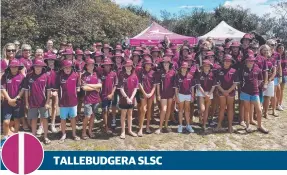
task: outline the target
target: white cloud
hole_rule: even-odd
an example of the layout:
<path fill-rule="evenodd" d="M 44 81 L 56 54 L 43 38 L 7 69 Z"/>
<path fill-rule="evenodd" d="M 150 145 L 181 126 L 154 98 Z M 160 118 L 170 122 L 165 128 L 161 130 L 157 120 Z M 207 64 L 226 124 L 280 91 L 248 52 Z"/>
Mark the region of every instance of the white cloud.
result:
<path fill-rule="evenodd" d="M 235 8 L 240 6 L 244 8 L 245 9 L 250 9 L 251 12 L 256 14 L 260 16 L 265 15 L 263 14 L 270 13 L 272 17 L 273 16 L 276 16 L 274 12 L 274 10 L 270 5 L 269 0 L 229 0 L 224 3 L 224 6 L 229 7 L 233 7 Z M 270 2 L 273 3 L 275 2 Z"/>
<path fill-rule="evenodd" d="M 185 6 L 181 6 L 178 8 L 186 9 L 199 8 L 203 8 L 203 6 L 201 5 L 195 6 L 187 5 L 183 5 Z"/>
<path fill-rule="evenodd" d="M 117 4 L 122 6 L 131 5 L 138 5 L 139 6 L 143 4 L 143 0 L 112 0 Z"/>

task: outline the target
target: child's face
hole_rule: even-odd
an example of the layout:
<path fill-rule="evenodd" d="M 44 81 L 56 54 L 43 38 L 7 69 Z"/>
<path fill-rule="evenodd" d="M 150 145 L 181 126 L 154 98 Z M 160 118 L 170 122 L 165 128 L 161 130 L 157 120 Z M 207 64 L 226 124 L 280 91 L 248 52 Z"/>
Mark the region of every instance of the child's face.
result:
<path fill-rule="evenodd" d="M 13 75 L 17 74 L 19 69 L 17 68 L 19 67 L 10 67 L 10 70 Z"/>
<path fill-rule="evenodd" d="M 189 54 L 188 50 L 184 49 L 186 50 L 183 50 L 183 56 L 187 56 Z"/>
<path fill-rule="evenodd" d="M 246 63 L 248 68 L 252 68 L 254 64 L 254 61 L 247 61 Z"/>
<path fill-rule="evenodd" d="M 95 62 L 97 63 L 101 63 L 102 59 L 102 57 L 98 56 L 99 57 L 95 57 Z"/>
<path fill-rule="evenodd" d="M 137 55 L 133 56 L 133 61 L 134 63 L 138 63 L 139 59 L 139 57 L 140 56 Z"/>
<path fill-rule="evenodd" d="M 127 72 L 131 72 L 132 68 L 132 66 L 126 66 L 125 68 Z"/>
<path fill-rule="evenodd" d="M 104 53 L 106 54 L 110 52 L 110 49 L 108 48 L 104 48 Z"/>
<path fill-rule="evenodd" d="M 187 68 L 181 68 L 181 71 L 184 75 L 187 71 Z"/>
<path fill-rule="evenodd" d="M 151 64 L 145 64 L 145 68 L 146 70 L 150 70 L 151 68 Z"/>
<path fill-rule="evenodd" d="M 225 56 L 224 55 L 224 52 L 220 52 L 222 51 L 218 52 L 218 56 L 221 57 Z"/>
<path fill-rule="evenodd" d="M 169 69 L 170 63 L 168 62 L 164 62 L 163 65 L 164 69 Z"/>
<path fill-rule="evenodd" d="M 246 38 L 242 40 L 242 44 L 244 47 L 248 47 L 250 43 L 249 39 L 246 39 Z"/>
<path fill-rule="evenodd" d="M 104 70 L 107 72 L 109 72 L 111 68 L 111 65 L 104 65 Z"/>
<path fill-rule="evenodd" d="M 66 67 L 63 69 L 65 74 L 70 74 L 72 70 L 72 67 Z"/>
<path fill-rule="evenodd" d="M 76 58 L 77 60 L 82 61 L 83 59 L 83 55 L 77 55 Z"/>
<path fill-rule="evenodd" d="M 73 55 L 66 55 L 66 59 L 68 60 L 72 60 L 73 59 Z"/>
<path fill-rule="evenodd" d="M 122 58 L 120 57 L 116 57 L 116 59 L 115 59 L 117 64 L 120 64 L 122 62 Z"/>
<path fill-rule="evenodd" d="M 232 52 L 234 53 L 238 53 L 239 51 L 239 47 L 232 47 Z"/>
<path fill-rule="evenodd" d="M 94 64 L 89 64 L 86 66 L 87 70 L 87 71 L 92 72 L 93 72 L 94 68 Z"/>
<path fill-rule="evenodd" d="M 231 65 L 232 61 L 230 60 L 225 60 L 224 62 L 224 66 L 229 68 Z"/>
<path fill-rule="evenodd" d="M 56 61 L 52 60 L 48 60 L 48 66 L 51 67 L 49 66 L 54 66 L 54 62 Z"/>
<path fill-rule="evenodd" d="M 207 64 L 203 66 L 204 72 L 209 72 L 210 70 L 210 65 Z"/>
<path fill-rule="evenodd" d="M 34 69 L 35 70 L 35 74 L 37 74 L 37 75 L 41 74 L 43 67 L 39 66 L 35 66 Z"/>

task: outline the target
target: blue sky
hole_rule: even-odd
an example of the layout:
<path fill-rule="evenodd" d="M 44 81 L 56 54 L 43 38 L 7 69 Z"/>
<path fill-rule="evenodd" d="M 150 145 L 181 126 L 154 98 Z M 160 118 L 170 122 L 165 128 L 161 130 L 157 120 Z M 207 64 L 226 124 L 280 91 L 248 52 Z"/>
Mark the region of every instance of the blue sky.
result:
<path fill-rule="evenodd" d="M 124 6 L 130 4 L 141 6 L 145 9 L 146 9 L 158 17 L 160 17 L 160 10 L 166 10 L 172 13 L 177 13 L 182 10 L 189 11 L 190 11 L 195 8 L 203 8 L 208 11 L 211 11 L 216 7 L 220 5 L 235 7 L 241 6 L 244 8 L 249 8 L 252 12 L 257 14 L 261 16 L 265 13 L 273 13 L 273 9 L 269 5 L 272 4 L 279 2 L 281 0 L 114 0 L 118 5 Z"/>

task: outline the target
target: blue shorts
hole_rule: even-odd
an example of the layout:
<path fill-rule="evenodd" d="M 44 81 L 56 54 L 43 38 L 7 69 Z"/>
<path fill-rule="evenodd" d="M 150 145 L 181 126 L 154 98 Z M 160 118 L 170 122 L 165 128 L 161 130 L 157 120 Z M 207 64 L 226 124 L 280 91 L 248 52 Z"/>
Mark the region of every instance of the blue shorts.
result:
<path fill-rule="evenodd" d="M 66 120 L 68 118 L 75 118 L 77 115 L 77 106 L 73 106 L 75 107 L 60 107 L 60 117 L 62 120 Z"/>
<path fill-rule="evenodd" d="M 250 95 L 246 93 L 242 92 L 240 94 L 240 100 L 245 101 L 256 102 L 256 101 L 260 102 L 260 98 L 259 95 Z"/>
<path fill-rule="evenodd" d="M 278 86 L 279 84 L 279 78 L 277 77 L 275 78 L 274 79 L 274 86 Z"/>
<path fill-rule="evenodd" d="M 282 82 L 283 84 L 287 84 L 287 76 L 283 76 L 282 78 Z"/>
<path fill-rule="evenodd" d="M 1 111 L 2 120 L 19 119 L 23 117 L 24 117 L 24 109 L 23 105 L 19 106 L 13 107 L 9 105 L 2 105 L 1 108 L 2 108 Z"/>
<path fill-rule="evenodd" d="M 110 108 L 112 104 L 112 100 L 102 100 L 102 109 L 107 111 L 108 109 L 109 111 L 109 107 Z"/>

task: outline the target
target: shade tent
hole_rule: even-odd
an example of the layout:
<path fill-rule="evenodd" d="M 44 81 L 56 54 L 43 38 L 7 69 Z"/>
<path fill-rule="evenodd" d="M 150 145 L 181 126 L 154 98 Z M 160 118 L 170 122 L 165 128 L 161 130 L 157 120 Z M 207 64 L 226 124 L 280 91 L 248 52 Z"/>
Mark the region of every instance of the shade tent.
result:
<path fill-rule="evenodd" d="M 198 40 L 194 37 L 180 35 L 172 32 L 166 29 L 160 25 L 155 22 L 153 22 L 149 27 L 144 30 L 139 34 L 132 38 L 130 38 L 130 45 L 133 46 L 139 46 L 141 42 L 147 45 L 156 45 L 160 43 L 160 42 L 164 40 L 164 36 L 166 35 L 172 43 L 178 44 L 182 44 L 184 40 L 186 40 L 190 42 L 188 43 L 195 44 L 197 41 Z"/>
<path fill-rule="evenodd" d="M 213 38 L 213 42 L 214 40 L 215 44 L 218 44 L 223 43 L 226 38 L 229 38 L 233 40 L 234 41 L 240 41 L 240 39 L 244 36 L 242 35 L 246 34 L 228 25 L 225 21 L 221 21 L 216 27 L 206 34 L 198 38 L 201 39 L 205 39 L 209 37 Z"/>

